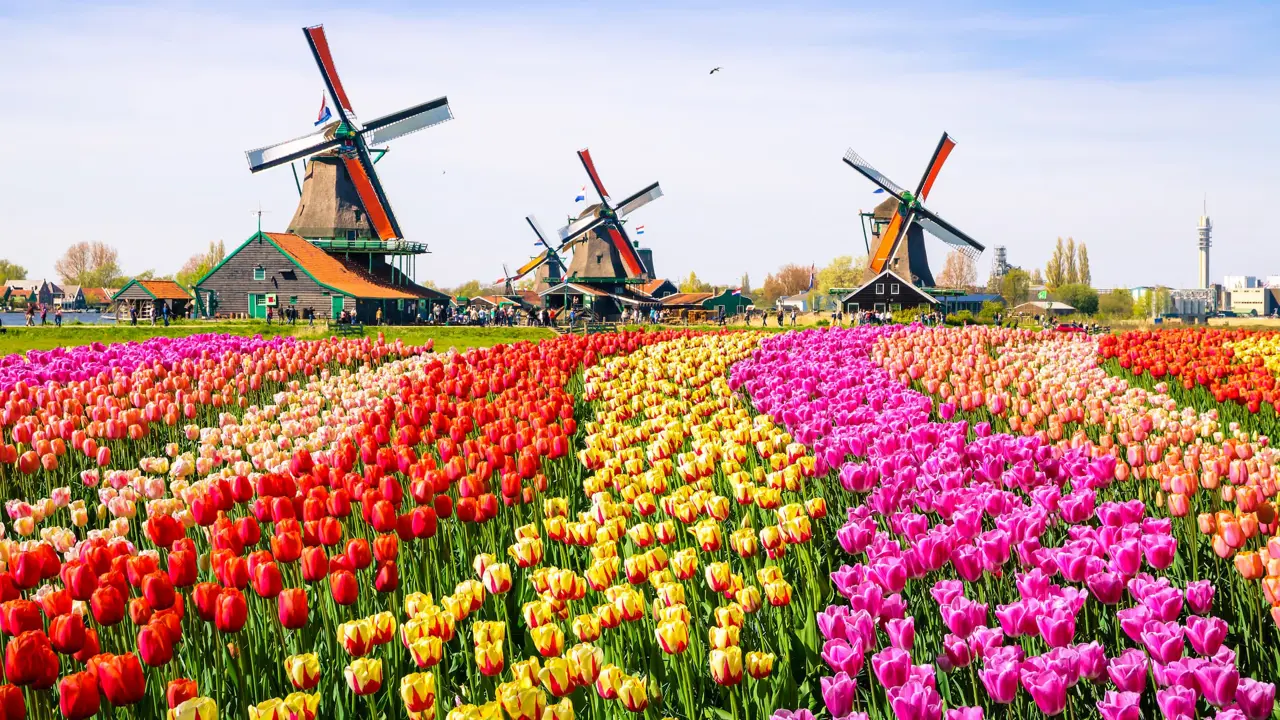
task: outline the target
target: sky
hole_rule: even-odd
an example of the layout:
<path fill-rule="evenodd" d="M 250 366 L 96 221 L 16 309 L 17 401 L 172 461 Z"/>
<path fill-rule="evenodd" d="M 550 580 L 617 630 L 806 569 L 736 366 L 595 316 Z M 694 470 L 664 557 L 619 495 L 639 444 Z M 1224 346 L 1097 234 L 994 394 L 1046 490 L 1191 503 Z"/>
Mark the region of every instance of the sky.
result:
<path fill-rule="evenodd" d="M 979 278 L 987 276 L 994 246 L 1004 244 L 1014 265 L 1043 267 L 1059 235 L 1088 244 L 1096 288 L 1159 284 L 1191 288 L 1197 281 L 1196 224 L 1205 200 L 1215 227 L 1211 274 L 1280 274 L 1280 246 L 1266 211 L 1279 189 L 1280 8 L 1268 3 L 787 3 L 439 2 L 285 3 L 0 2 L 0 127 L 9 171 L 0 176 L 5 227 L 0 256 L 27 267 L 31 277 L 53 276 L 54 261 L 73 241 L 100 240 L 119 248 L 123 271 L 171 273 L 215 239 L 234 247 L 254 233 L 260 204 L 264 230 L 284 230 L 298 201 L 288 168 L 250 175 L 243 152 L 311 131 L 324 90 L 300 28 L 323 22 L 354 111 L 366 120 L 447 94 L 455 120 L 396 141 L 377 169 L 407 239 L 426 242 L 433 253 L 418 263 L 418 278 L 446 286 L 496 278 L 535 252 L 524 217 L 532 212 L 554 233 L 587 178 L 573 152 L 588 146 L 609 192 L 618 199 L 658 179 L 666 196 L 635 213 L 660 276 L 736 284 L 745 272 L 756 287 L 783 263 L 824 264 L 836 256 L 866 253 L 857 215 L 884 197 L 840 159 L 850 146 L 900 185 L 913 187 L 944 129 L 958 142 L 932 192 L 927 206 L 990 248 L 978 261 Z M 929 239 L 931 264 L 940 270 L 948 246 Z"/>

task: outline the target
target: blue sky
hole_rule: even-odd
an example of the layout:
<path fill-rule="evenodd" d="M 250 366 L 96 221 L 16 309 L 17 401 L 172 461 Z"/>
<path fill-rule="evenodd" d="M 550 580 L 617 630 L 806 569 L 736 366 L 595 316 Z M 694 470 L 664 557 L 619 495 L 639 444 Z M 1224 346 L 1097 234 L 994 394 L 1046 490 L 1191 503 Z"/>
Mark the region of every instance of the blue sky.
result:
<path fill-rule="evenodd" d="M 232 246 L 252 233 L 257 203 L 270 211 L 263 225 L 283 230 L 297 201 L 287 169 L 250 176 L 242 152 L 308 131 L 322 88 L 299 28 L 322 21 L 359 116 L 369 118 L 447 93 L 457 119 L 399 141 L 378 167 L 407 237 L 428 242 L 434 251 L 418 275 L 445 285 L 495 277 L 533 250 L 522 217 L 533 211 L 550 227 L 573 208 L 572 195 L 586 181 L 572 151 L 588 145 L 615 196 L 660 179 L 668 195 L 635 215 L 663 276 L 698 275 L 727 284 L 749 271 L 754 284 L 784 262 L 808 263 L 864 251 L 855 213 L 875 204 L 867 183 L 838 161 L 850 144 L 901 185 L 913 185 L 943 129 L 959 141 L 931 196 L 931 207 L 987 245 L 1006 244 L 1013 263 L 1042 266 L 1059 234 L 1087 242 L 1098 286 L 1195 282 L 1195 222 L 1205 193 L 1216 225 L 1213 274 L 1280 274 L 1280 249 L 1266 216 L 1280 179 L 1271 159 L 1277 155 L 1280 10 L 1269 4 L 1037 3 L 788 4 L 746 3 L 376 3 L 263 4 L 231 3 L 0 3 L 0 90 L 8 100 L 0 120 L 11 168 L 0 180 L 10 218 L 0 254 L 46 276 L 62 248 L 79 239 L 102 239 L 119 247 L 126 271 L 174 271 L 190 255 L 219 237 Z M 933 243 L 930 258 L 940 268 L 946 246 Z"/>

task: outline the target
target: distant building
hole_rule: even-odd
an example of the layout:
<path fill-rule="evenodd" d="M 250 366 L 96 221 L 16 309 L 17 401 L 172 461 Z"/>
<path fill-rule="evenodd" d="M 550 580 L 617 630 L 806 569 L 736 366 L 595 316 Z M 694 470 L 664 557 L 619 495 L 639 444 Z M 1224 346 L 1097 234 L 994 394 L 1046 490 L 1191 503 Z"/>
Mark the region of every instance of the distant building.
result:
<path fill-rule="evenodd" d="M 1223 285 L 1227 290 L 1232 291 L 1243 289 L 1257 288 L 1261 286 L 1256 276 L 1234 276 L 1225 276 Z"/>
<path fill-rule="evenodd" d="M 1267 316 L 1277 309 L 1276 298 L 1269 288 L 1257 287 L 1233 289 L 1230 294 L 1231 302 L 1231 311 L 1238 315 L 1251 316 Z"/>
<path fill-rule="evenodd" d="M 63 297 L 56 301 L 58 305 L 65 310 L 77 310 L 84 309 L 85 305 L 85 298 L 81 286 L 77 285 L 67 285 L 63 287 Z"/>
<path fill-rule="evenodd" d="M 1205 214 L 1200 217 L 1198 225 L 1199 275 L 1199 289 L 1206 289 L 1210 288 L 1210 255 L 1212 224 L 1210 218 Z"/>
<path fill-rule="evenodd" d="M 677 294 L 679 291 L 678 287 L 668 279 L 658 278 L 645 282 L 637 288 L 644 294 L 656 299 L 660 299 L 667 296 Z M 651 250 L 641 248 L 648 251 L 648 253 L 651 257 Z M 644 255 L 642 252 L 642 259 Z"/>
<path fill-rule="evenodd" d="M 960 295 L 946 295 L 938 294 L 934 296 L 941 304 L 942 311 L 946 314 L 950 314 L 963 311 L 967 311 L 975 315 L 981 312 L 985 303 L 992 302 L 1003 306 L 1005 303 L 1001 295 L 988 293 L 973 293 Z"/>
<path fill-rule="evenodd" d="M 117 317 L 122 320 L 129 318 L 132 310 L 137 312 L 138 319 L 148 319 L 161 317 L 166 306 L 171 319 L 188 315 L 192 300 L 191 294 L 182 286 L 171 280 L 143 280 L 133 279 L 126 284 L 111 298 L 117 309 Z"/>
<path fill-rule="evenodd" d="M 1268 275 L 1263 281 L 1263 285 L 1270 288 L 1275 288 L 1280 287 L 1280 275 Z"/>
<path fill-rule="evenodd" d="M 1218 312 L 1218 296 L 1215 288 L 1211 287 L 1203 289 L 1181 289 L 1169 291 L 1171 307 L 1169 313 L 1184 318 L 1203 319 Z"/>
<path fill-rule="evenodd" d="M 1021 304 L 1013 308 L 1012 312 L 1024 315 L 1068 315 L 1077 312 L 1076 308 L 1065 303 L 1054 301 L 1029 301 Z"/>

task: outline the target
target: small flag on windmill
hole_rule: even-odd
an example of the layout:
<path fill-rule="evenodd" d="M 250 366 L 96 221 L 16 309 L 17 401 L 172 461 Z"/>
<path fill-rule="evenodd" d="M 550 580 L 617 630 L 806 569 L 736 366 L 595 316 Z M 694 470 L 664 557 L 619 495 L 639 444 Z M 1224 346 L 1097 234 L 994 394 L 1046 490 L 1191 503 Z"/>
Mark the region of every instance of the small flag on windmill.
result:
<path fill-rule="evenodd" d="M 575 198 L 575 203 L 584 201 L 586 196 L 585 191 L 585 186 L 582 186 L 579 192 Z"/>
<path fill-rule="evenodd" d="M 875 188 L 877 189 L 873 190 L 873 194 L 881 194 L 885 192 L 883 188 Z"/>
<path fill-rule="evenodd" d="M 327 95 L 322 94 L 322 104 L 319 112 L 317 121 L 315 121 L 314 125 L 318 126 L 330 120 L 332 116 L 331 110 L 327 107 Z"/>
<path fill-rule="evenodd" d="M 643 225 L 638 225 L 635 231 L 637 235 L 643 235 L 645 232 L 645 226 Z"/>

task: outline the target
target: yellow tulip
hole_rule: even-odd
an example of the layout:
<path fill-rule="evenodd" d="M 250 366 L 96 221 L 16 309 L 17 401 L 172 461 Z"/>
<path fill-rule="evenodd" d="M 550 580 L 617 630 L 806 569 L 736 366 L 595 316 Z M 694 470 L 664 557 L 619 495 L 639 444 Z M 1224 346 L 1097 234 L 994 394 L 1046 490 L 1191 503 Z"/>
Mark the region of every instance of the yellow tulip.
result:
<path fill-rule="evenodd" d="M 511 720 L 540 720 L 543 710 L 546 706 L 546 699 L 541 689 L 522 683 L 505 683 L 498 687 L 498 698 L 504 711 Z"/>
<path fill-rule="evenodd" d="M 350 689 L 357 695 L 368 695 L 378 691 L 381 687 L 383 682 L 382 659 L 357 658 L 344 669 L 344 676 Z"/>
<path fill-rule="evenodd" d="M 569 648 L 566 652 L 566 658 L 570 660 L 575 682 L 579 686 L 589 686 L 597 680 L 603 666 L 604 654 L 602 649 L 590 644 L 582 643 Z"/>
<path fill-rule="evenodd" d="M 310 690 L 318 684 L 321 672 L 317 654 L 312 653 L 306 653 L 287 657 L 284 662 L 285 673 L 294 687 L 300 690 Z"/>
<path fill-rule="evenodd" d="M 530 634 L 535 647 L 543 657 L 560 656 L 564 646 L 564 634 L 558 624 L 548 624 L 531 629 Z"/>
<path fill-rule="evenodd" d="M 746 666 L 747 672 L 753 679 L 762 679 L 768 677 L 772 672 L 775 660 L 775 655 L 771 653 L 753 651 L 746 654 Z"/>
<path fill-rule="evenodd" d="M 272 698 L 255 705 L 249 705 L 249 720 L 288 720 L 287 715 L 287 710 L 282 699 L 276 698 Z"/>
<path fill-rule="evenodd" d="M 710 670 L 713 680 L 718 684 L 725 686 L 737 685 L 741 680 L 743 674 L 742 653 L 740 647 L 732 646 L 721 649 L 713 649 L 709 655 Z"/>
<path fill-rule="evenodd" d="M 689 642 L 689 629 L 687 624 L 679 620 L 662 623 L 656 627 L 655 634 L 660 646 L 665 653 L 672 654 L 681 654 L 687 649 Z"/>
<path fill-rule="evenodd" d="M 547 659 L 538 675 L 540 684 L 548 690 L 554 697 L 564 697 L 575 690 L 575 679 L 571 661 L 558 657 Z"/>
<path fill-rule="evenodd" d="M 601 624 L 598 618 L 593 615 L 587 614 L 581 614 L 574 618 L 572 625 L 573 632 L 579 641 L 584 642 L 591 642 L 599 638 L 601 633 Z"/>
<path fill-rule="evenodd" d="M 174 708 L 167 710 L 167 720 L 217 720 L 218 714 L 217 703 L 209 697 L 197 697 L 186 700 Z"/>
<path fill-rule="evenodd" d="M 419 592 L 415 592 L 406 596 L 404 604 L 406 618 L 413 618 L 427 608 L 433 606 L 434 602 L 431 595 Z"/>
<path fill-rule="evenodd" d="M 644 679 L 631 676 L 627 676 L 622 681 L 618 690 L 618 697 L 626 709 L 633 713 L 642 713 L 648 706 L 648 701 L 646 684 Z"/>
<path fill-rule="evenodd" d="M 411 656 L 418 668 L 423 669 L 432 667 L 439 663 L 442 658 L 443 648 L 443 643 L 440 638 L 425 635 L 411 642 L 408 646 Z"/>
<path fill-rule="evenodd" d="M 320 698 L 320 693 L 309 694 L 301 692 L 290 693 L 283 701 L 289 713 L 290 720 L 313 720 L 317 717 Z"/>
<path fill-rule="evenodd" d="M 400 695 L 408 712 L 415 713 L 433 712 L 436 704 L 436 681 L 433 673 L 414 673 L 403 676 L 400 685 Z"/>
<path fill-rule="evenodd" d="M 543 711 L 541 720 L 575 720 L 575 715 L 574 708 L 572 702 L 567 698 L 563 698 L 558 703 L 547 706 Z"/>
<path fill-rule="evenodd" d="M 739 645 L 740 630 L 739 626 L 731 625 L 724 627 L 711 627 L 708 632 L 710 649 L 722 649 Z"/>

